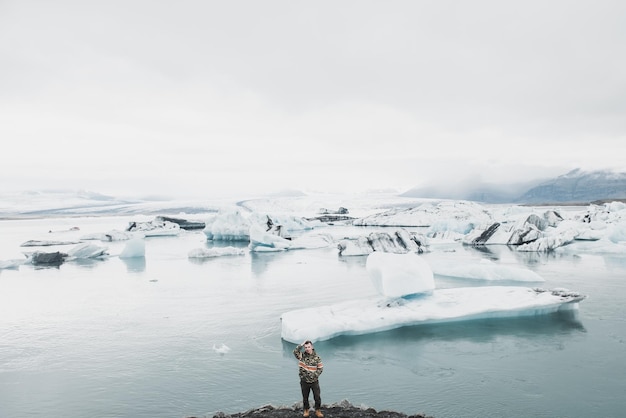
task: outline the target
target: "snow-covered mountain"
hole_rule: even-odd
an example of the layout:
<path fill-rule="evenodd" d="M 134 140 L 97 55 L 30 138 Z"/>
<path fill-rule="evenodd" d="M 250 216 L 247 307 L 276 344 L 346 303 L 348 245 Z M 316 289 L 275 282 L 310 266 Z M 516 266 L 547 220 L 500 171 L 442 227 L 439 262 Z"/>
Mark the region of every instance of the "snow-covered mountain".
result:
<path fill-rule="evenodd" d="M 564 202 L 578 202 L 582 203 L 600 200 L 611 200 L 626 199 L 626 173 L 622 172 L 603 171 L 594 171 L 588 172 L 576 169 L 554 179 L 546 181 L 528 190 L 515 201 L 521 203 Z"/>
<path fill-rule="evenodd" d="M 605 170 L 593 171 L 584 171 L 580 169 L 575 169 L 563 175 L 550 179 L 540 180 L 533 182 L 509 184 L 475 183 L 465 183 L 452 187 L 426 187 L 414 188 L 402 194 L 402 196 L 417 198 L 436 198 L 477 201 L 487 203 L 507 203 L 528 204 L 551 203 L 587 203 L 599 200 L 613 200 L 626 199 L 626 173 Z"/>

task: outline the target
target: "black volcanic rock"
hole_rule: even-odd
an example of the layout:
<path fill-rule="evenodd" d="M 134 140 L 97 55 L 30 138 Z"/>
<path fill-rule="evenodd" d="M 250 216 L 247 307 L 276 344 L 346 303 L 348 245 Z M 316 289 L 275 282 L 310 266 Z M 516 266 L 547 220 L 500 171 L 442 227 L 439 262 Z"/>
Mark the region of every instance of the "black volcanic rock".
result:
<path fill-rule="evenodd" d="M 68 255 L 57 251 L 58 252 L 36 252 L 32 254 L 30 258 L 30 262 L 34 265 L 41 266 L 60 266 L 65 260 Z"/>
<path fill-rule="evenodd" d="M 428 418 L 428 416 L 420 414 L 412 415 L 407 415 L 403 413 L 392 411 L 378 411 L 372 408 L 367 409 L 356 407 L 344 401 L 340 403 L 326 406 L 322 404 L 322 411 L 325 418 Z M 275 407 L 268 405 L 262 407 L 253 409 L 245 412 L 232 414 L 226 414 L 219 412 L 212 418 L 298 418 L 302 417 L 302 408 L 279 407 Z M 311 409 L 311 417 L 315 417 L 314 411 Z"/>

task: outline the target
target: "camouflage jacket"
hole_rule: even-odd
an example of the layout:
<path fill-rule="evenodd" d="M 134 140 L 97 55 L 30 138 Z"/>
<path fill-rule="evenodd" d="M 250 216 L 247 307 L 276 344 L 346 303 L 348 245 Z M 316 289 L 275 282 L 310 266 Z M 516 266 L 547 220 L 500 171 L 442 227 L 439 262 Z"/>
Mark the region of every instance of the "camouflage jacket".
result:
<path fill-rule="evenodd" d="M 313 383 L 318 380 L 319 377 L 323 371 L 323 364 L 321 359 L 313 349 L 311 354 L 301 351 L 303 345 L 298 345 L 293 352 L 295 356 L 299 361 L 299 375 L 300 379 L 308 383 Z"/>

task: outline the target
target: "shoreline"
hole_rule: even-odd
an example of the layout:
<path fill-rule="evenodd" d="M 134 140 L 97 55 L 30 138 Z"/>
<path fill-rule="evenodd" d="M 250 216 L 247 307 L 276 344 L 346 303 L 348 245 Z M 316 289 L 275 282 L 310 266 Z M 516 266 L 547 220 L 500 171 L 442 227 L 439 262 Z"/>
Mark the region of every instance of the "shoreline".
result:
<path fill-rule="evenodd" d="M 353 405 L 347 399 L 340 402 L 326 405 L 323 404 L 321 409 L 325 418 L 434 418 L 434 417 L 420 413 L 409 415 L 401 412 L 389 410 L 377 410 L 371 407 Z M 293 418 L 302 416 L 302 403 L 299 402 L 292 406 L 275 406 L 270 404 L 248 410 L 248 411 L 230 414 L 219 412 L 215 413 L 211 418 Z M 196 416 L 188 416 L 184 418 L 205 418 L 210 416 L 208 415 L 200 417 Z"/>

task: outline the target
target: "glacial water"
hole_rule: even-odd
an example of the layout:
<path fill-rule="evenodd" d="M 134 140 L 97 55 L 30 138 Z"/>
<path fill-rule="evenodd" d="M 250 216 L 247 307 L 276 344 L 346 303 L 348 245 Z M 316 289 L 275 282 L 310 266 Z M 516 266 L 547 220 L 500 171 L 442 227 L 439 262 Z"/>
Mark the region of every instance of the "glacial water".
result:
<path fill-rule="evenodd" d="M 238 412 L 268 404 L 292 406 L 300 400 L 296 363 L 291 353 L 294 345 L 280 339 L 280 313 L 290 310 L 376 295 L 366 273 L 364 257 L 341 258 L 335 248 L 232 256 L 192 262 L 187 256 L 190 249 L 209 246 L 202 232 L 184 232 L 181 236 L 146 239 L 146 259 L 124 260 L 114 256 L 108 259 L 65 263 L 59 267 L 41 268 L 26 265 L 14 270 L 0 270 L 0 418 L 51 417 L 77 418 L 94 417 L 173 418 Z M 326 365 L 321 380 L 323 402 L 327 404 L 346 399 L 354 404 L 445 418 L 470 417 L 623 417 L 626 404 L 626 256 L 582 254 L 519 254 L 502 247 L 481 251 L 454 245 L 437 248 L 422 256 L 431 262 L 461 263 L 486 258 L 502 264 L 526 266 L 547 280 L 529 285 L 551 288 L 563 287 L 589 295 L 577 312 L 531 317 L 484 320 L 403 328 L 376 334 L 337 338 L 315 344 Z M 18 246 L 28 239 L 74 238 L 84 234 L 124 228 L 130 219 L 123 216 L 0 221 L 0 259 L 19 258 L 32 249 Z M 495 283 L 436 277 L 437 287 L 483 286 Z M 115 255 L 123 249 L 125 242 L 103 243 Z M 355 232 L 348 227 L 328 230 L 337 235 Z M 76 225 L 81 231 L 65 231 Z M 231 350 L 220 353 L 223 344 Z"/>

